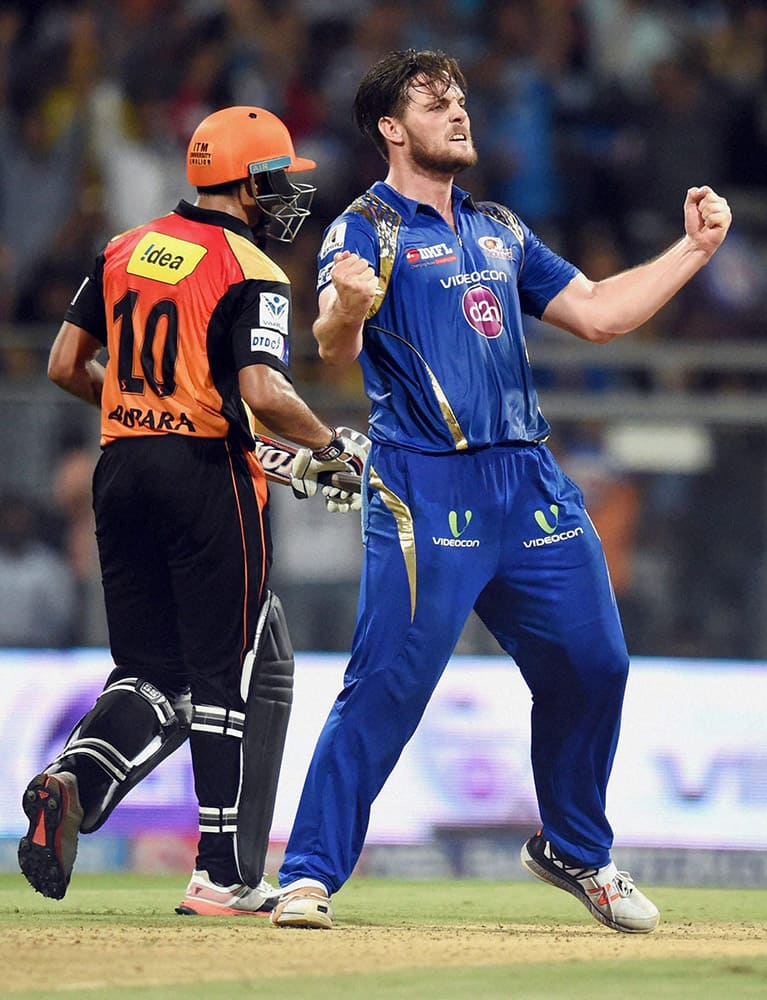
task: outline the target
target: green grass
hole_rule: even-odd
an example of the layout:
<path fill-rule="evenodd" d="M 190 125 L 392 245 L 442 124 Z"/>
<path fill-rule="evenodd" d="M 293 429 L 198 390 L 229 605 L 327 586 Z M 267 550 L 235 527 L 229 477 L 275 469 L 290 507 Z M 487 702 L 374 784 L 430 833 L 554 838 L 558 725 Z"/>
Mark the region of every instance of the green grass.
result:
<path fill-rule="evenodd" d="M 592 925 L 593 921 L 584 908 L 569 895 L 531 881 L 494 882 L 475 880 L 433 881 L 353 878 L 333 899 L 338 926 L 391 926 L 415 924 L 441 925 L 558 923 Z M 66 898 L 61 901 L 48 900 L 31 890 L 21 874 L 0 874 L 0 928 L 33 919 L 58 925 L 108 919 L 118 916 L 123 924 L 162 926 L 179 922 L 173 911 L 188 880 L 188 872 L 159 876 L 127 874 L 92 875 L 76 873 Z M 767 936 L 767 889 L 676 888 L 660 887 L 647 890 L 663 914 L 664 923 L 714 924 L 742 922 L 762 924 Z"/>
<path fill-rule="evenodd" d="M 28 989 L 1 995 L 18 1000 L 40 1000 L 73 995 L 89 1000 L 186 998 L 212 1000 L 270 994 L 286 1000 L 525 1000 L 588 1000 L 599 997 L 688 1000 L 744 1000 L 767 997 L 767 890 L 728 890 L 659 887 L 647 890 L 664 914 L 661 930 L 654 936 L 614 934 L 597 926 L 582 906 L 566 894 L 531 881 L 498 883 L 453 880 L 448 882 L 353 879 L 333 900 L 339 932 L 277 931 L 264 921 L 179 918 L 173 912 L 188 875 L 154 877 L 130 875 L 102 876 L 76 875 L 65 901 L 50 901 L 31 891 L 20 875 L 0 875 L 0 962 L 7 968 L 14 958 L 5 931 L 26 928 L 40 943 L 40 956 L 46 956 L 46 942 L 76 941 L 80 958 L 84 947 L 100 948 L 111 928 L 137 928 L 153 932 L 147 950 L 157 941 L 180 942 L 193 952 L 195 939 L 209 926 L 231 946 L 242 942 L 242 978 L 235 980 L 175 982 L 166 986 L 141 986 L 139 975 L 121 987 L 89 986 L 86 969 L 60 990 L 36 991 L 32 975 Z M 348 941 L 361 957 L 368 946 L 366 933 L 380 941 L 402 942 L 407 958 L 359 972 L 326 974 L 317 964 L 317 950 Z M 501 943 L 509 960 L 496 962 L 493 950 L 486 965 L 473 963 L 419 967 L 418 941 L 453 934 L 455 953 L 460 953 L 464 940 L 486 940 L 488 949 Z M 723 957 L 691 954 L 689 945 L 709 928 L 715 938 L 747 939 L 750 953 Z M 515 946 L 530 948 L 531 935 L 535 948 L 532 961 L 516 961 Z M 269 964 L 279 960 L 283 946 L 291 964 L 280 974 Z M 587 957 L 588 947 L 596 941 L 604 954 L 596 960 Z M 662 958 L 652 955 L 654 941 L 667 943 Z M 558 950 L 568 945 L 572 960 L 558 961 Z"/>

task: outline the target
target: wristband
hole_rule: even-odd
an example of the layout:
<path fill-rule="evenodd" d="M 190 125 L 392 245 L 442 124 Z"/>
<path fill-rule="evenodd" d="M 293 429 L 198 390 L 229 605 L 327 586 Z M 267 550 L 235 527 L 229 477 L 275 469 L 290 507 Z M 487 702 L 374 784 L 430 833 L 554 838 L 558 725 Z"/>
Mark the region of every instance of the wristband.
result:
<path fill-rule="evenodd" d="M 338 437 L 335 429 L 331 428 L 333 436 L 329 444 L 321 449 L 312 452 L 312 457 L 318 461 L 333 461 L 339 458 L 346 451 L 344 443 L 342 439 Z"/>

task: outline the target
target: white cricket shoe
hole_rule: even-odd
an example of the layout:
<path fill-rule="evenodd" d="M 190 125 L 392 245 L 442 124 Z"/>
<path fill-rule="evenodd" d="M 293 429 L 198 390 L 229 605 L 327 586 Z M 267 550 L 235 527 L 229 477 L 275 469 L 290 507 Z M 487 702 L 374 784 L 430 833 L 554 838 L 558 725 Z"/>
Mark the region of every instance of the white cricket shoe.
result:
<path fill-rule="evenodd" d="M 660 917 L 657 907 L 636 888 L 630 875 L 626 872 L 619 872 L 613 862 L 600 869 L 574 866 L 565 862 L 557 856 L 550 842 L 539 831 L 522 846 L 521 860 L 526 869 L 538 878 L 570 893 L 582 902 L 599 922 L 614 930 L 627 933 L 651 933 L 658 925 Z"/>
<path fill-rule="evenodd" d="M 240 884 L 224 886 L 212 881 L 207 871 L 195 870 L 187 887 L 185 897 L 176 909 L 176 913 L 183 915 L 222 916 L 268 916 L 280 895 L 280 891 L 263 878 L 256 888 Z"/>
<path fill-rule="evenodd" d="M 321 884 L 313 880 L 300 880 L 284 888 L 270 916 L 270 922 L 276 926 L 285 927 L 331 929 L 333 925 L 333 913 L 326 888 Z"/>

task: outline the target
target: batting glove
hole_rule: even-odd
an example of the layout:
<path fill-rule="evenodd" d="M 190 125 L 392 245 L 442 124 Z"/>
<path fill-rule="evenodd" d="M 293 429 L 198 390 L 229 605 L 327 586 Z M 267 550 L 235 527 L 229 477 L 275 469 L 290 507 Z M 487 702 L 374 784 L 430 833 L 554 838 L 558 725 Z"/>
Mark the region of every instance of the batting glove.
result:
<path fill-rule="evenodd" d="M 299 449 L 292 461 L 291 480 L 294 495 L 301 499 L 312 497 L 317 493 L 319 487 L 323 485 L 334 492 L 325 499 L 334 505 L 340 501 L 336 512 L 342 512 L 347 503 L 348 497 L 342 495 L 350 491 L 334 488 L 330 482 L 333 473 L 344 473 L 361 477 L 370 444 L 366 436 L 349 428 L 338 428 L 332 441 L 325 448 L 315 451 L 305 448 Z M 349 509 L 360 509 L 354 507 L 349 503 Z M 336 510 L 335 506 L 329 509 Z"/>
<path fill-rule="evenodd" d="M 331 513 L 346 513 L 350 511 L 357 511 L 361 510 L 362 502 L 362 497 L 360 492 L 352 492 L 331 486 L 325 486 L 322 490 L 323 497 L 326 505 L 326 509 Z"/>

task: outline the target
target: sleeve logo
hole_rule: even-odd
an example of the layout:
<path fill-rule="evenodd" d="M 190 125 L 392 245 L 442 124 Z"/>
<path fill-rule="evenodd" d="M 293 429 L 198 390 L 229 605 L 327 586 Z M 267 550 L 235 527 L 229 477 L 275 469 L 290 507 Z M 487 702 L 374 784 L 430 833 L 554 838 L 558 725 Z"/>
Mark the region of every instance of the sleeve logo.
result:
<path fill-rule="evenodd" d="M 332 260 L 319 270 L 317 281 L 317 289 L 319 290 L 331 280 L 332 271 L 334 267 L 334 263 Z"/>
<path fill-rule="evenodd" d="M 278 332 L 284 335 L 288 335 L 289 301 L 287 297 L 277 293 L 271 293 L 261 292 L 259 299 L 259 310 L 261 326 Z"/>
<path fill-rule="evenodd" d="M 320 257 L 324 257 L 328 253 L 342 249 L 344 245 L 347 226 L 347 222 L 341 222 L 333 226 L 326 235 L 320 250 Z"/>
<path fill-rule="evenodd" d="M 265 353 L 277 358 L 287 365 L 288 360 L 288 350 L 286 338 L 280 334 L 267 329 L 258 328 L 254 328 L 250 330 L 251 346 L 251 351 L 255 353 Z"/>

